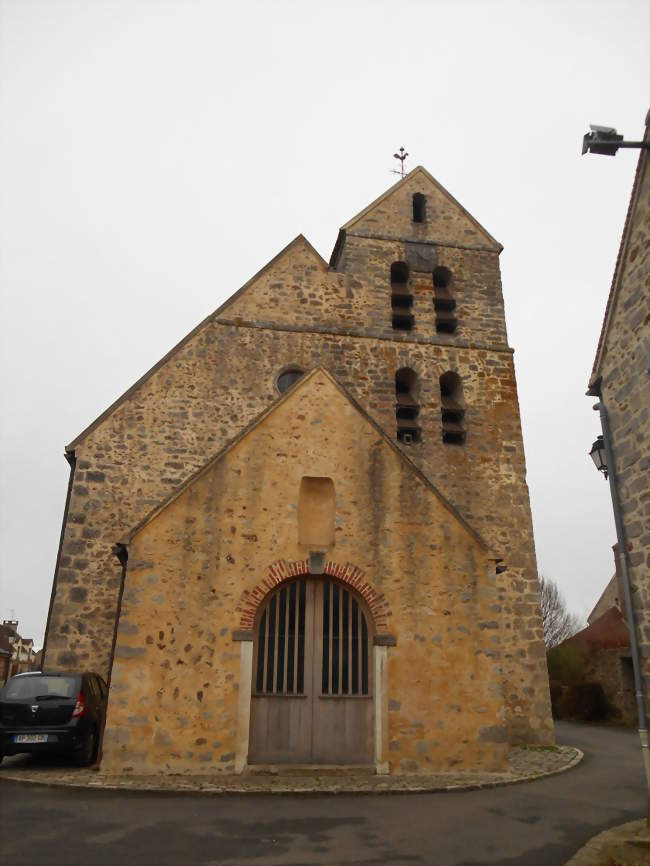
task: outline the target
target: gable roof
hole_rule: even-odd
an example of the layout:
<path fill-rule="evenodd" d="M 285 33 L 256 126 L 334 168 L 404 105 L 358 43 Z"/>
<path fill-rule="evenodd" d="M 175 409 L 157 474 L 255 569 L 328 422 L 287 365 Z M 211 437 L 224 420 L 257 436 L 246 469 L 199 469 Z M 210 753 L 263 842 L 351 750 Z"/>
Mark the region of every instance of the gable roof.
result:
<path fill-rule="evenodd" d="M 299 234 L 221 305 L 206 317 L 131 386 L 114 401 L 93 421 L 76 436 L 65 448 L 66 453 L 72 452 L 80 443 L 143 385 L 195 336 L 205 327 L 216 320 L 243 294 L 266 273 L 270 270 L 298 244 L 304 245 L 324 271 L 328 269 L 328 264 L 303 234 Z M 419 165 L 387 190 L 342 227 L 333 251 L 329 267 L 334 267 L 346 232 L 361 219 L 411 179 L 421 175 L 439 191 L 452 205 L 463 213 L 486 239 L 489 245 L 499 252 L 503 249 L 502 245 L 491 236 L 487 231 L 424 167 Z"/>
<path fill-rule="evenodd" d="M 592 623 L 571 637 L 562 642 L 560 646 L 571 645 L 587 653 L 593 652 L 601 649 L 622 648 L 630 646 L 630 638 L 628 626 L 619 609 L 613 606 Z"/>
<path fill-rule="evenodd" d="M 598 396 L 599 390 L 598 386 L 601 374 L 601 366 L 604 356 L 609 331 L 616 307 L 630 240 L 630 226 L 637 204 L 644 175 L 647 167 L 648 157 L 648 150 L 641 149 L 638 161 L 631 195 L 616 262 L 611 286 L 606 306 L 594 362 L 589 381 L 589 387 L 587 392 L 588 396 Z M 650 141 L 650 111 L 648 111 L 645 121 L 645 128 L 644 141 Z"/>
<path fill-rule="evenodd" d="M 416 177 L 421 176 L 432 185 L 449 201 L 451 205 L 462 213 L 484 237 L 490 246 L 500 253 L 504 248 L 451 194 L 448 190 L 444 187 L 422 166 L 417 166 L 341 227 L 330 260 L 330 266 L 335 268 L 341 248 L 347 232 L 388 198 L 393 195 L 403 186 Z"/>
<path fill-rule="evenodd" d="M 149 512 L 119 543 L 125 545 L 131 542 L 135 535 L 212 468 L 217 463 L 240 442 L 244 439 L 270 415 L 286 402 L 294 399 L 297 394 L 319 375 L 324 376 L 384 441 L 407 467 L 484 550 L 490 552 L 490 548 L 483 538 L 471 526 L 452 504 L 418 468 L 413 462 L 392 440 L 338 381 L 325 368 L 318 366 L 300 379 L 255 419 L 202 467 L 191 475 L 174 491 Z M 496 556 L 491 558 L 500 559 Z"/>
<path fill-rule="evenodd" d="M 604 609 L 603 612 L 611 607 L 616 607 L 621 610 L 618 597 L 618 578 L 616 572 L 610 579 L 599 597 L 596 603 L 587 617 L 587 623 L 590 624 L 596 621 L 597 618 L 602 615 L 601 610 Z"/>
<path fill-rule="evenodd" d="M 283 258 L 297 245 L 302 244 L 309 250 L 320 265 L 327 271 L 328 264 L 303 234 L 299 234 L 240 288 L 234 293 L 220 306 L 206 317 L 117 399 L 65 447 L 65 452 L 72 452 L 86 436 L 95 429 L 162 367 L 196 335 L 207 325 L 214 321 L 220 315 L 253 284 Z"/>

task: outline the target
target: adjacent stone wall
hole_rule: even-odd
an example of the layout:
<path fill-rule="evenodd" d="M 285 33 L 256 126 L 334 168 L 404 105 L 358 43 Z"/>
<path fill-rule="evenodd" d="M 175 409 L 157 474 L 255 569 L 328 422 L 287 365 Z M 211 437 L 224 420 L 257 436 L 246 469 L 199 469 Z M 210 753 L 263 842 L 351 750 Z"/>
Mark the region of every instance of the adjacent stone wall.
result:
<path fill-rule="evenodd" d="M 637 724 L 637 716 L 631 659 L 629 648 L 622 650 L 618 648 L 597 650 L 588 657 L 582 677 L 585 682 L 596 682 L 601 684 L 608 703 L 612 711 L 613 720 L 619 721 L 624 725 L 632 727 Z"/>
<path fill-rule="evenodd" d="M 650 482 L 650 328 L 650 172 L 648 168 L 648 153 L 644 152 L 640 160 L 635 194 L 622 244 L 617 289 L 612 299 L 613 304 L 600 367 L 602 393 L 609 415 L 616 465 L 618 490 L 625 526 L 629 570 L 632 587 L 638 638 L 643 659 L 646 696 L 650 695 Z"/>
<path fill-rule="evenodd" d="M 102 766 L 106 772 L 233 772 L 236 752 L 240 653 L 231 633 L 240 624 L 242 590 L 252 596 L 273 555 L 280 551 L 290 561 L 306 559 L 309 550 L 298 543 L 298 495 L 302 476 L 332 477 L 336 493 L 336 541 L 327 552 L 328 561 L 354 564 L 385 604 L 374 608 L 398 641 L 388 649 L 389 753 L 391 772 L 422 772 L 435 769 L 504 769 L 507 750 L 498 588 L 487 549 L 320 370 L 293 391 L 243 439 L 209 467 L 143 527 L 131 539 L 114 663 Z"/>

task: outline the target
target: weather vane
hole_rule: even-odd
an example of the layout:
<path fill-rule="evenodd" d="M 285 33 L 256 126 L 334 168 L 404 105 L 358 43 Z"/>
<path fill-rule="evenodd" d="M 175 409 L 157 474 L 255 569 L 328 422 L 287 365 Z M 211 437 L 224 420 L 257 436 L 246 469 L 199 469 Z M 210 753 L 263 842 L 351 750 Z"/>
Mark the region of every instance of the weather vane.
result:
<path fill-rule="evenodd" d="M 398 153 L 393 154 L 394 158 L 398 159 L 401 164 L 400 170 L 391 170 L 391 173 L 400 174 L 402 178 L 405 176 L 405 169 L 404 164 L 405 160 L 409 155 L 402 146 L 400 148 Z"/>

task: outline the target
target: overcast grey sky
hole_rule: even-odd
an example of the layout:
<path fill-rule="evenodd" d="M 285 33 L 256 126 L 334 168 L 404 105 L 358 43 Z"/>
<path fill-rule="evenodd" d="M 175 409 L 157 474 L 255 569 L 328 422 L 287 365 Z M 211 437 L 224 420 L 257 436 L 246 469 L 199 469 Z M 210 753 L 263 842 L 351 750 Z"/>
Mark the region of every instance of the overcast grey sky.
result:
<path fill-rule="evenodd" d="M 637 152 L 623 151 L 615 158 L 580 156 L 581 138 L 590 122 L 616 126 L 630 138 L 640 138 L 649 101 L 650 6 L 646 0 L 439 2 L 202 2 L 198 0 L 0 0 L 0 274 L 2 326 L 0 618 L 15 614 L 24 635 L 42 641 L 68 477 L 62 448 L 190 330 L 301 231 L 327 259 L 340 226 L 394 182 L 392 153 L 403 144 L 412 155 L 407 165 L 423 164 L 505 247 L 501 261 L 510 342 L 514 346 L 539 566 L 542 573 L 558 582 L 572 610 L 586 615 L 612 573 L 615 535 L 608 489 L 586 455 L 599 427 L 586 390 L 633 179 Z"/>

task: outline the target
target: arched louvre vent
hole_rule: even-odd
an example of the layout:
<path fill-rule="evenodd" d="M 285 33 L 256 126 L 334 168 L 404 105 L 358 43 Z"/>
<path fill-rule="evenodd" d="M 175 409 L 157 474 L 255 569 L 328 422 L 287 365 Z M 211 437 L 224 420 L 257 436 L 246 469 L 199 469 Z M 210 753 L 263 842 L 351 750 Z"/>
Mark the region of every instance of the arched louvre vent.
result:
<path fill-rule="evenodd" d="M 441 333 L 455 333 L 457 327 L 456 302 L 451 291 L 452 272 L 444 266 L 437 266 L 433 272 L 434 304 L 436 319 L 436 332 Z"/>
<path fill-rule="evenodd" d="M 323 585 L 322 656 L 322 694 L 332 696 L 369 695 L 369 634 L 365 615 L 353 595 L 336 582 L 325 581 Z"/>
<path fill-rule="evenodd" d="M 409 265 L 402 261 L 391 264 L 391 291 L 392 325 L 393 329 L 410 331 L 414 323 L 414 317 L 412 313 L 413 299 L 409 284 Z"/>
<path fill-rule="evenodd" d="M 304 693 L 306 581 L 302 579 L 290 583 L 273 592 L 267 601 L 259 625 L 255 681 L 257 694 L 273 694 L 298 695 Z"/>
<path fill-rule="evenodd" d="M 440 377 L 442 432 L 443 444 L 464 444 L 466 438 L 465 419 L 465 413 L 462 384 L 460 377 L 455 372 L 447 372 Z"/>
<path fill-rule="evenodd" d="M 421 438 L 421 428 L 419 422 L 420 407 L 419 402 L 419 389 L 417 373 L 408 368 L 402 368 L 395 373 L 395 405 L 397 432 L 397 440 L 407 445 L 420 442 Z"/>
<path fill-rule="evenodd" d="M 424 223 L 426 218 L 426 197 L 421 193 L 415 193 L 412 198 L 413 214 L 413 221 L 417 223 Z"/>

